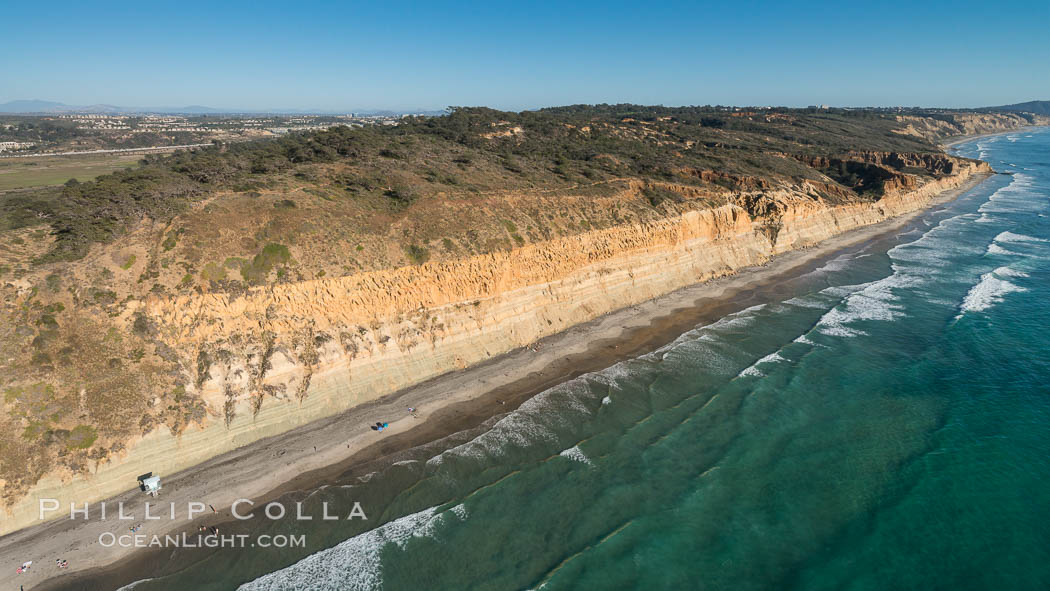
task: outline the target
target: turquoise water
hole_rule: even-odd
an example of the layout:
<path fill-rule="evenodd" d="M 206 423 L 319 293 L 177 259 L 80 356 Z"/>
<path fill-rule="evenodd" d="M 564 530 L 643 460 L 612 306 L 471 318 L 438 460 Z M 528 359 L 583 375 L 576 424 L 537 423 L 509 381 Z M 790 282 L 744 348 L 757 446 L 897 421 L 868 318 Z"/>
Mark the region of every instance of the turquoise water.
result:
<path fill-rule="evenodd" d="M 795 282 L 785 299 L 759 305 L 690 331 L 660 350 L 552 388 L 483 430 L 444 444 L 446 451 L 418 450 L 381 473 L 297 495 L 309 505 L 360 500 L 372 517 L 368 524 L 274 524 L 270 533 L 308 533 L 307 551 L 223 551 L 169 576 L 137 585 L 135 589 L 385 589 L 1044 589 L 1050 586 L 1050 216 L 1050 131 L 1036 131 L 984 139 L 961 146 L 958 153 L 987 160 L 1013 176 L 997 175 L 940 211 L 928 213 L 910 229 L 835 259 Z"/>

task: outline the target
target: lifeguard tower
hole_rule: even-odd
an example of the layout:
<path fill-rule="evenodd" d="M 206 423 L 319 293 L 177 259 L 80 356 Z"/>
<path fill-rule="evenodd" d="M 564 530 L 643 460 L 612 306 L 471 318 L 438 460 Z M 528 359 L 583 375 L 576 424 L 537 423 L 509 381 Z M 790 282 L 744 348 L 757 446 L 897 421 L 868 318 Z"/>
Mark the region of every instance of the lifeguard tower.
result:
<path fill-rule="evenodd" d="M 152 472 L 139 476 L 138 480 L 140 484 L 140 490 L 153 497 L 157 497 L 161 488 L 162 488 L 159 476 L 155 476 Z"/>

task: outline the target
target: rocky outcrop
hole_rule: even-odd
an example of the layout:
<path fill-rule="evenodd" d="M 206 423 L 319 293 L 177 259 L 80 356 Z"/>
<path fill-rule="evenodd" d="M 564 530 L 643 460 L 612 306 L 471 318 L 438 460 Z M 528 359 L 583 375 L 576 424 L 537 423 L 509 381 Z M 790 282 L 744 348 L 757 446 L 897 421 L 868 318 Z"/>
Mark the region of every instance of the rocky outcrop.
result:
<path fill-rule="evenodd" d="M 737 181 L 741 187 L 730 204 L 691 211 L 655 222 L 607 228 L 480 256 L 257 289 L 238 296 L 216 293 L 168 298 L 156 296 L 146 302 L 143 311 L 192 377 L 188 392 L 204 400 L 211 413 L 202 426 L 192 426 L 176 437 L 162 427 L 129 444 L 124 459 L 102 464 L 92 476 L 75 476 L 72 483 L 48 476 L 10 510 L 1 533 L 24 526 L 35 518 L 38 497 L 83 501 L 105 498 L 122 491 L 142 472 L 174 473 L 224 452 L 334 414 L 442 374 L 470 366 L 614 310 L 753 265 L 762 264 L 778 253 L 811 245 L 838 234 L 928 206 L 938 193 L 961 185 L 969 176 L 991 170 L 983 163 L 937 155 L 857 153 L 840 161 L 878 170 L 882 182 L 878 199 L 845 199 L 850 193 L 839 187 L 839 200 L 826 199 L 833 184 L 809 180 L 781 186 Z M 913 165 L 936 174 L 920 177 L 900 172 Z M 831 161 L 812 164 L 835 167 Z"/>

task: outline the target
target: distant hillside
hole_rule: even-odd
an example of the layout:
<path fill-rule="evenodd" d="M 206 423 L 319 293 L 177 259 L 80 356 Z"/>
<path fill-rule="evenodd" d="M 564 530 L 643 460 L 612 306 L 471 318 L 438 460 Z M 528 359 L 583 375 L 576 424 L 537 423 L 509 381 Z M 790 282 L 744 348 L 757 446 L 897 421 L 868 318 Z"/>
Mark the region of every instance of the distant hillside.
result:
<path fill-rule="evenodd" d="M 68 106 L 57 102 L 37 100 L 15 100 L 0 105 L 0 112 L 7 113 L 28 113 L 47 112 L 69 108 Z"/>
<path fill-rule="evenodd" d="M 987 112 L 1001 111 L 1014 112 L 1023 112 L 1044 115 L 1050 115 L 1050 101 L 1046 100 L 1031 101 L 1009 105 L 982 108 L 977 110 Z"/>
<path fill-rule="evenodd" d="M 132 113 L 175 113 L 184 114 L 225 113 L 230 111 L 197 105 L 181 107 L 124 107 L 105 104 L 98 104 L 83 106 L 69 105 L 59 102 L 39 100 L 15 100 L 0 105 L 0 113 L 22 114 L 45 113 L 105 113 L 109 114 Z"/>
<path fill-rule="evenodd" d="M 105 104 L 83 105 L 70 105 L 58 102 L 39 100 L 16 100 L 0 104 L 0 113 L 15 114 L 47 114 L 70 113 L 113 114 L 176 114 L 189 115 L 234 114 L 242 115 L 281 114 L 309 115 L 355 113 L 362 116 L 396 116 L 406 113 L 433 116 L 441 115 L 445 111 L 419 110 L 396 111 L 369 109 L 354 109 L 338 110 L 282 108 L 266 109 L 225 109 L 198 105 L 147 107 L 127 107 Z"/>

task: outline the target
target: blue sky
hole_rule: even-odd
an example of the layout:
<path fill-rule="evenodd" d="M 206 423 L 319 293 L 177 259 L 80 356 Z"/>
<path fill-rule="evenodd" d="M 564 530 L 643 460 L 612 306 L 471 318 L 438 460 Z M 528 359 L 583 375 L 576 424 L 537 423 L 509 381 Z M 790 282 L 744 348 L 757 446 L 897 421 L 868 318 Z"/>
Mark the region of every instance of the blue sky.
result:
<path fill-rule="evenodd" d="M 571 103 L 719 104 L 980 106 L 1050 98 L 1050 2 L 959 2 L 760 2 L 678 3 L 567 2 L 237 2 L 5 2 L 0 49 L 0 100 L 39 99 L 75 104 L 107 103 L 125 106 L 178 106 L 194 104 L 237 109 L 297 108 L 335 110 L 444 108 L 449 105 L 484 105 L 513 110 Z"/>

